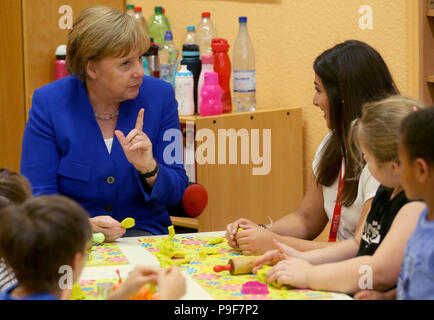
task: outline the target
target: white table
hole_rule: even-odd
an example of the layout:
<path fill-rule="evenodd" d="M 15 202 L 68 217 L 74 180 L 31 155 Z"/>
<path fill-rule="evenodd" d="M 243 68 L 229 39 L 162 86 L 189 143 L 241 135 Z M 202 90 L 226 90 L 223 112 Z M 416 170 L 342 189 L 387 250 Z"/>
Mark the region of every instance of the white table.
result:
<path fill-rule="evenodd" d="M 122 278 L 128 277 L 128 273 L 138 264 L 159 267 L 159 262 L 157 258 L 146 250 L 139 244 L 138 239 L 143 237 L 131 237 L 129 238 L 120 238 L 115 242 L 129 261 L 129 264 L 124 265 L 102 266 L 85 267 L 81 275 L 80 280 L 108 279 L 117 278 L 116 269 L 119 270 Z M 184 271 L 182 271 L 186 279 L 187 288 L 186 293 L 180 300 L 215 300 L 212 296 Z M 225 232 L 223 231 L 217 231 L 215 232 L 206 232 L 200 233 L 182 234 L 182 236 L 217 237 L 223 236 Z M 352 299 L 348 295 L 337 293 L 332 293 L 332 299 L 345 300 Z M 154 237 L 167 237 L 167 235 L 161 236 L 151 236 Z"/>

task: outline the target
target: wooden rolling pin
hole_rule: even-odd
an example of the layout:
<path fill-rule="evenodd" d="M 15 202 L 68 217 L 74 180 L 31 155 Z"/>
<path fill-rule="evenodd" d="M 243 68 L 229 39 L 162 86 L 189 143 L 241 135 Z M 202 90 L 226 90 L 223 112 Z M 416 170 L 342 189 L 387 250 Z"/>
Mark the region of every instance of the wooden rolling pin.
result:
<path fill-rule="evenodd" d="M 254 261 L 259 258 L 257 257 L 259 256 L 248 256 L 244 257 L 236 257 L 229 259 L 228 264 L 226 265 L 217 265 L 213 268 L 215 272 L 229 271 L 231 275 L 249 274 L 253 272 L 252 271 L 254 266 Z"/>

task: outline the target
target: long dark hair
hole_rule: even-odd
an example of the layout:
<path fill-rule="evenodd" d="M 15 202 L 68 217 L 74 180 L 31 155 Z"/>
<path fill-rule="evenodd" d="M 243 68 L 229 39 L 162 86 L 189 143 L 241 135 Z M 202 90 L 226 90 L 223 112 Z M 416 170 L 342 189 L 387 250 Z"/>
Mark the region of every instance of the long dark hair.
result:
<path fill-rule="evenodd" d="M 356 40 L 348 40 L 327 50 L 317 57 L 314 63 L 314 71 L 320 77 L 327 94 L 330 108 L 329 113 L 331 132 L 331 137 L 324 147 L 318 169 L 317 183 L 330 187 L 336 180 L 338 176 L 342 159 L 345 165 L 345 177 L 343 189 L 338 201 L 342 206 L 351 206 L 357 197 L 358 181 L 362 169 L 357 162 L 352 158 L 348 152 L 351 142 L 348 137 L 352 121 L 361 116 L 362 105 L 367 102 L 377 101 L 399 93 L 386 64 L 378 52 L 367 44 Z"/>

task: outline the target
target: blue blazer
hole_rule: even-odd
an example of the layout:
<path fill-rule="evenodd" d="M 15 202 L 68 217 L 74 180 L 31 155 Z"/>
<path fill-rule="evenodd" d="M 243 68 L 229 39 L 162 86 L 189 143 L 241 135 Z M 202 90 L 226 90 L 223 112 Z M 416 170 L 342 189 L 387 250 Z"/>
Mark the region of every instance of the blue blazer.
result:
<path fill-rule="evenodd" d="M 168 164 L 163 161 L 164 148 L 173 141 L 163 141 L 163 133 L 169 129 L 180 129 L 177 105 L 172 86 L 161 80 L 145 76 L 139 94 L 135 99 L 125 101 L 121 104 L 116 128 L 126 135 L 134 128 L 140 108 L 145 107 L 143 129 L 152 142 L 154 156 L 159 165 L 159 172 L 154 187 L 151 189 L 142 183 L 137 170 L 128 161 L 116 136 L 114 136 L 111 153 L 109 154 L 86 92 L 85 84 L 76 77 L 69 76 L 37 89 L 34 93 L 28 121 L 25 128 L 22 147 L 21 173 L 29 179 L 32 185 L 34 195 L 47 194 L 63 194 L 75 200 L 83 206 L 91 216 L 108 215 L 119 221 L 129 216 L 136 219 L 136 227 L 156 234 L 168 234 L 167 227 L 172 224 L 165 206 L 177 204 L 182 198 L 188 182 L 183 164 Z"/>

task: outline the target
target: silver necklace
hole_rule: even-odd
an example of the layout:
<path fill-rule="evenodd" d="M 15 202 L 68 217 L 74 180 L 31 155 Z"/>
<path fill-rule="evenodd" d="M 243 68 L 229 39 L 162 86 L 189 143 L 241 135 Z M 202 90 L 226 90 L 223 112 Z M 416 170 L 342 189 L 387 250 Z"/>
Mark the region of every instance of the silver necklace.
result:
<path fill-rule="evenodd" d="M 102 120 L 110 120 L 118 116 L 119 112 L 119 110 L 117 110 L 113 113 L 108 115 L 100 114 L 96 112 L 94 112 L 96 118 L 98 118 Z"/>

